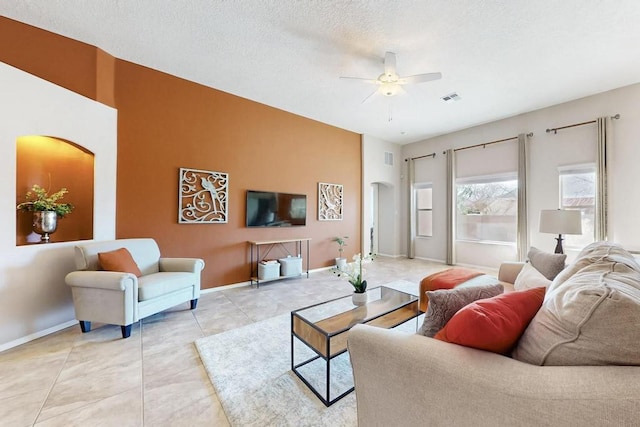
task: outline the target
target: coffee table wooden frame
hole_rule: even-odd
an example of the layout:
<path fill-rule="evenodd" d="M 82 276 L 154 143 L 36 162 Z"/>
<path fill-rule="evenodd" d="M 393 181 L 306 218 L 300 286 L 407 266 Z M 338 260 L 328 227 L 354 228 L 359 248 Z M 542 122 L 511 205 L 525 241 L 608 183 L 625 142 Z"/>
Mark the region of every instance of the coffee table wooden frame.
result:
<path fill-rule="evenodd" d="M 382 286 L 369 290 L 369 295 L 375 295 L 374 299 L 361 306 L 355 306 L 349 309 L 316 321 L 312 321 L 304 317 L 305 310 L 331 305 L 338 301 L 342 303 L 351 298 L 350 296 L 335 299 L 303 308 L 291 312 L 291 369 L 327 407 L 349 394 L 354 388 L 354 386 L 332 399 L 330 395 L 330 373 L 331 359 L 347 351 L 347 339 L 348 331 L 356 324 L 366 324 L 391 329 L 420 315 L 418 297 L 392 288 Z M 320 358 L 326 360 L 326 390 L 324 395 L 313 386 L 298 369 L 303 366 Z M 294 359 L 294 347 L 296 338 L 315 352 L 316 356 L 297 364 Z M 376 298 L 379 291 L 380 297 Z"/>

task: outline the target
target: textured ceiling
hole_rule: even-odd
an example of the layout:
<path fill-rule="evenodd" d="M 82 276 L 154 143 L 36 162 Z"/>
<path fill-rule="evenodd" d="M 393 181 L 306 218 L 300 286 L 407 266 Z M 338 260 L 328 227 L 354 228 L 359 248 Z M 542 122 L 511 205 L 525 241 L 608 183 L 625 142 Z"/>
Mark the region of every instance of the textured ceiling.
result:
<path fill-rule="evenodd" d="M 639 82 L 640 70 L 640 0 L 509 0 L 497 1 L 457 0 L 374 1 L 298 0 L 3 0 L 0 4 L 1 15 L 95 45 L 117 57 L 191 80 L 211 87 L 319 121 L 393 142 L 407 143 Z M 442 71 L 443 79 L 405 87 L 406 93 L 390 99 L 379 95 L 361 103 L 376 87 L 360 81 L 339 79 L 340 75 L 375 78 L 383 71 L 383 58 L 386 51 L 396 52 L 398 73 L 403 76 Z M 460 95 L 461 101 L 446 103 L 439 98 L 455 91 Z"/>

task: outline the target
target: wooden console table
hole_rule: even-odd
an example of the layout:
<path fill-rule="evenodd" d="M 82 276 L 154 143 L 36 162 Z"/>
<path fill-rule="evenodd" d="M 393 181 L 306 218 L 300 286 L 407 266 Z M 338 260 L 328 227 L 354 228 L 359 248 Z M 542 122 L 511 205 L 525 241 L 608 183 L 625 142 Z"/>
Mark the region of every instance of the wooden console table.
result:
<path fill-rule="evenodd" d="M 311 238 L 296 238 L 292 239 L 275 240 L 257 241 L 249 241 L 251 257 L 251 272 L 250 276 L 251 284 L 256 283 L 258 288 L 260 283 L 268 281 L 294 277 L 298 277 L 306 273 L 307 278 L 309 277 L 310 245 Z M 281 276 L 270 279 L 259 279 L 258 270 L 259 263 L 266 258 L 272 249 L 277 246 L 282 248 L 289 255 L 293 254 L 287 249 L 286 244 L 294 244 L 295 252 L 295 256 L 302 256 L 303 243 L 306 243 L 306 271 L 302 271 L 299 276 Z M 261 247 L 265 247 L 263 249 L 261 255 Z"/>

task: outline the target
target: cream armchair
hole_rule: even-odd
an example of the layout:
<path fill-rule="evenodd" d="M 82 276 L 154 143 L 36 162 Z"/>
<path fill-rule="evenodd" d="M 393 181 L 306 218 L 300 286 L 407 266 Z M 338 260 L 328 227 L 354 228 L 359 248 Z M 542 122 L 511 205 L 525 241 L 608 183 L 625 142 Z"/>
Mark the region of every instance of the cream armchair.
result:
<path fill-rule="evenodd" d="M 76 317 L 83 332 L 90 332 L 92 321 L 121 326 L 123 339 L 130 336 L 132 324 L 139 320 L 184 302 L 190 302 L 190 308 L 195 310 L 200 293 L 200 274 L 205 265 L 203 259 L 191 258 L 161 258 L 159 249 L 155 240 L 148 238 L 126 239 L 79 244 L 75 248 L 75 261 L 78 271 L 71 272 L 66 277 L 66 283 L 71 287 Z M 111 251 L 125 247 L 131 254 L 142 274 L 139 278 L 133 274 L 99 270 L 98 253 Z"/>

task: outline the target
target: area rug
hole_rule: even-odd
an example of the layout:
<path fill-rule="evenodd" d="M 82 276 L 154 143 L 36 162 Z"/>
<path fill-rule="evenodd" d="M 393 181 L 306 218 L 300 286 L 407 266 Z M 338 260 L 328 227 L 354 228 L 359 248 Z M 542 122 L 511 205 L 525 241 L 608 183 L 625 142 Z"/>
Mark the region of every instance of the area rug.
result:
<path fill-rule="evenodd" d="M 355 393 L 351 393 L 331 406 L 327 408 L 291 370 L 291 356 L 290 313 L 282 315 L 218 334 L 199 339 L 195 343 L 210 379 L 232 426 L 357 426 L 357 419 Z M 352 386 L 352 372 L 347 352 L 331 361 L 331 375 L 332 397 Z M 304 376 L 319 387 L 323 386 L 325 379 L 325 365 L 322 359 L 304 366 Z M 309 359 L 315 354 L 297 340 L 294 355 L 296 363 Z M 385 285 L 403 290 L 413 289 L 417 286 L 404 280 Z M 415 331 L 416 322 L 410 321 L 400 327 L 406 331 Z"/>

